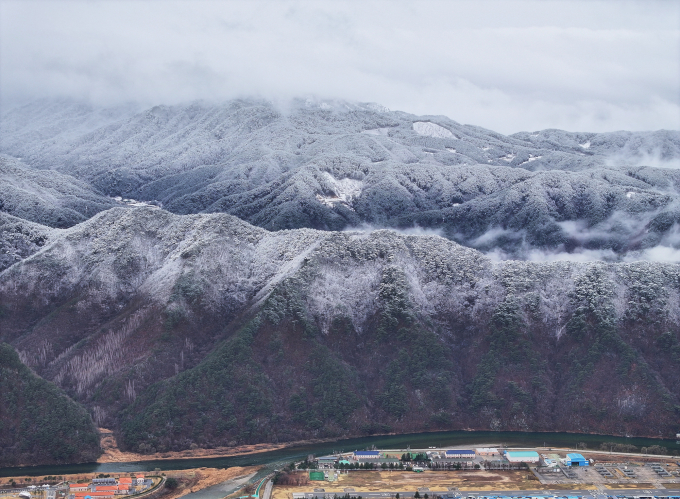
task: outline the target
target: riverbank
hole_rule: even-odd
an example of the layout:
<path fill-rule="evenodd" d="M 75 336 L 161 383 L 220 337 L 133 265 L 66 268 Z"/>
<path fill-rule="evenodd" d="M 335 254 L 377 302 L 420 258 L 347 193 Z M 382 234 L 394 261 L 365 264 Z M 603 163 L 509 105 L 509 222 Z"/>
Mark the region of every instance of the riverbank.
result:
<path fill-rule="evenodd" d="M 512 434 L 521 435 L 532 435 L 537 442 L 543 439 L 550 441 L 558 434 L 562 440 L 574 442 L 581 440 L 589 441 L 595 439 L 602 441 L 630 442 L 648 446 L 656 444 L 669 445 L 673 442 L 649 437 L 627 437 L 592 434 L 537 432 L 532 433 L 514 432 L 501 432 L 465 430 L 459 430 L 451 432 L 425 432 L 417 434 L 399 434 L 393 433 L 377 434 L 366 437 L 348 437 L 339 441 L 333 438 L 323 439 L 313 439 L 294 441 L 278 444 L 265 443 L 230 447 L 218 447 L 210 449 L 199 448 L 150 454 L 142 454 L 130 452 L 124 452 L 119 449 L 113 433 L 109 430 L 100 427 L 101 445 L 104 452 L 96 462 L 101 464 L 110 463 L 124 463 L 154 461 L 196 459 L 228 458 L 298 447 L 316 446 L 334 442 L 389 439 L 408 439 L 414 436 L 425 439 L 429 442 L 423 448 L 428 446 L 443 434 L 450 433 L 456 433 L 462 436 L 469 435 L 485 435 L 477 443 L 488 441 L 496 445 L 500 442 L 512 446 L 513 442 Z M 553 448 L 570 448 L 563 442 L 554 442 Z M 676 442 L 675 449 L 680 450 Z M 594 451 L 604 449 L 590 449 Z"/>
<path fill-rule="evenodd" d="M 185 469 L 241 467 L 266 465 L 276 462 L 285 465 L 294 460 L 302 460 L 311 454 L 317 456 L 372 448 L 393 449 L 427 449 L 431 447 L 443 448 L 453 446 L 478 446 L 566 448 L 604 452 L 603 444 L 616 443 L 636 445 L 638 452 L 645 447 L 660 445 L 668 449 L 668 454 L 680 454 L 680 445 L 673 440 L 663 440 L 639 438 L 628 438 L 583 434 L 513 432 L 483 432 L 453 431 L 413 434 L 363 437 L 339 440 L 313 440 L 270 445 L 265 444 L 217 449 L 198 449 L 186 452 L 145 455 L 121 452 L 111 444 L 100 462 L 60 465 L 46 465 L 23 467 L 0 468 L 0 478 L 20 475 L 33 476 L 59 475 L 95 472 L 99 473 L 154 472 Z"/>
<path fill-rule="evenodd" d="M 232 482 L 236 483 L 247 482 L 262 467 L 256 466 L 250 467 L 234 467 L 226 469 L 208 468 L 201 468 L 189 471 L 170 471 L 165 474 L 178 480 L 178 487 L 174 490 L 166 492 L 162 499 L 177 499 L 186 495 L 198 492 L 208 488 L 221 484 L 227 485 Z"/>
<path fill-rule="evenodd" d="M 106 429 L 100 428 L 100 442 L 103 452 L 101 456 L 97 459 L 96 463 L 117 463 L 151 461 L 185 459 L 230 457 L 245 454 L 252 454 L 276 450 L 295 445 L 301 445 L 315 443 L 310 441 L 304 442 L 294 442 L 286 444 L 263 444 L 245 445 L 234 447 L 219 447 L 211 449 L 203 449 L 201 448 L 150 454 L 143 454 L 121 451 L 118 447 L 116 440 L 112 432 Z"/>

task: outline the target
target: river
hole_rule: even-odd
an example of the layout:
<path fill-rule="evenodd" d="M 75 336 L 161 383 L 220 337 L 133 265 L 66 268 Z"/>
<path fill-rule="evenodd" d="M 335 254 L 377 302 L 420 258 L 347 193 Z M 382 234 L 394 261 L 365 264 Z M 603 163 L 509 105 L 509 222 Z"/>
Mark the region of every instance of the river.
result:
<path fill-rule="evenodd" d="M 656 445 L 667 447 L 670 453 L 677 450 L 680 454 L 680 444 L 673 440 L 668 440 L 645 438 L 629 438 L 600 435 L 565 433 L 469 431 L 448 431 L 397 435 L 364 437 L 286 448 L 273 451 L 219 458 L 205 458 L 116 463 L 93 463 L 13 468 L 0 468 L 0 477 L 23 475 L 38 476 L 84 473 L 121 473 L 137 471 L 176 470 L 204 467 L 212 467 L 223 468 L 237 466 L 265 465 L 268 470 L 311 454 L 323 455 L 338 451 L 344 452 L 364 449 L 373 446 L 386 449 L 415 448 L 442 447 L 474 444 L 478 446 L 483 445 L 544 446 L 575 448 L 579 442 L 585 443 L 588 449 L 597 449 L 603 442 L 626 443 L 641 447 Z"/>

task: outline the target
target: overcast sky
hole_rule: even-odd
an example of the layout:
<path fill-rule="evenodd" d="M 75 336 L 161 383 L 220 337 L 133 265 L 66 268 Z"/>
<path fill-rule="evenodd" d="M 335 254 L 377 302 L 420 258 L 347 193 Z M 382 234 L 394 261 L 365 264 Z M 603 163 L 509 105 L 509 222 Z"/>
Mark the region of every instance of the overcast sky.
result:
<path fill-rule="evenodd" d="M 283 102 L 292 97 L 332 98 L 376 102 L 393 109 L 419 114 L 444 114 L 459 122 L 478 125 L 505 133 L 546 128 L 586 131 L 680 129 L 680 2 L 676 1 L 462 1 L 362 1 L 256 2 L 251 0 L 210 2 L 190 1 L 0 1 L 0 86 L 3 105 L 27 98 L 66 95 L 108 105 L 132 100 L 150 104 L 171 104 L 197 99 L 220 100 L 242 96 L 258 96 Z"/>

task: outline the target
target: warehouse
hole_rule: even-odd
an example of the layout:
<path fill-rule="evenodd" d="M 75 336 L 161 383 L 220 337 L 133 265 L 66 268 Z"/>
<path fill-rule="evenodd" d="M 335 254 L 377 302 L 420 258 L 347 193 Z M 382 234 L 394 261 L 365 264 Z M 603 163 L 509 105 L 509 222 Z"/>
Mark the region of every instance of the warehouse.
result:
<path fill-rule="evenodd" d="M 538 463 L 540 458 L 538 453 L 534 451 L 505 451 L 505 458 L 511 463 Z"/>
<path fill-rule="evenodd" d="M 467 458 L 471 459 L 475 457 L 475 450 L 470 450 L 452 449 L 450 450 L 446 450 L 445 457 L 448 458 Z"/>
<path fill-rule="evenodd" d="M 577 453 L 570 453 L 566 455 L 565 465 L 570 466 L 589 466 L 588 460 L 584 458 L 581 454 Z"/>

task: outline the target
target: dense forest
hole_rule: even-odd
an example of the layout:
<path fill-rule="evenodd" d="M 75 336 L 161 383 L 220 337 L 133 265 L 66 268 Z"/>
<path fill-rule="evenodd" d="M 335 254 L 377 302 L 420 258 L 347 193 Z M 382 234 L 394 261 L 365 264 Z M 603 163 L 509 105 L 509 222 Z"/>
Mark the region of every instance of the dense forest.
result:
<path fill-rule="evenodd" d="M 99 445 L 99 435 L 87 411 L 81 406 L 72 400 L 53 384 L 37 376 L 22 362 L 14 349 L 6 343 L 0 343 L 0 466 L 14 466 L 38 463 L 66 463 L 95 461 L 101 452 Z"/>

